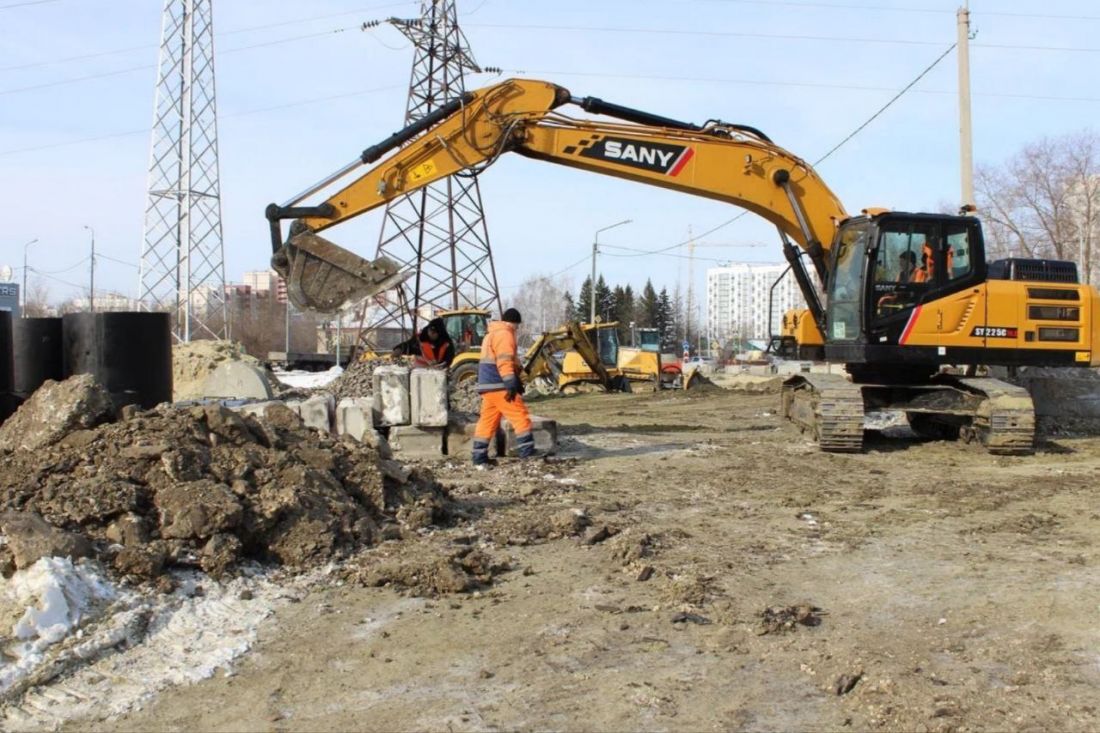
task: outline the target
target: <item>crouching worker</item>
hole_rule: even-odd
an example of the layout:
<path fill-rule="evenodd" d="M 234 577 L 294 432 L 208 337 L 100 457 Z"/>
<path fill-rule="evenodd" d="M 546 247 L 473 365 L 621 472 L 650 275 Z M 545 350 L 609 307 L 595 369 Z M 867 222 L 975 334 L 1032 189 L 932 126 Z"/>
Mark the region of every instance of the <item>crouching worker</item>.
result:
<path fill-rule="evenodd" d="M 502 418 L 507 418 L 515 430 L 518 452 L 521 459 L 534 456 L 534 440 L 530 415 L 522 397 L 521 365 L 517 352 L 516 327 L 521 321 L 521 314 L 513 307 L 503 313 L 502 320 L 491 322 L 483 342 L 478 373 L 478 391 L 482 399 L 480 417 L 476 428 L 473 446 L 473 464 L 482 467 L 490 465 L 489 450 Z"/>
<path fill-rule="evenodd" d="M 416 356 L 416 366 L 444 367 L 449 368 L 455 356 L 455 349 L 442 318 L 434 318 L 414 337 L 397 345 L 393 351 L 394 357 L 403 355 Z"/>

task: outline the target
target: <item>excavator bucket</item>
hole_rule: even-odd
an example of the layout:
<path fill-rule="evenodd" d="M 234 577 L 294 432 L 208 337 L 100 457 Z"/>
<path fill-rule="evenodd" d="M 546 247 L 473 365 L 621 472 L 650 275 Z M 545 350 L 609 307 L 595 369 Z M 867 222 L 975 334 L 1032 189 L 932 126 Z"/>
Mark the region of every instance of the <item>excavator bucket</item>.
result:
<path fill-rule="evenodd" d="M 289 301 L 299 308 L 322 312 L 334 312 L 351 303 L 397 286 L 410 277 L 412 272 L 400 272 L 396 263 L 386 258 L 368 261 L 308 230 L 290 237 L 272 257 L 272 267 L 285 279 Z"/>

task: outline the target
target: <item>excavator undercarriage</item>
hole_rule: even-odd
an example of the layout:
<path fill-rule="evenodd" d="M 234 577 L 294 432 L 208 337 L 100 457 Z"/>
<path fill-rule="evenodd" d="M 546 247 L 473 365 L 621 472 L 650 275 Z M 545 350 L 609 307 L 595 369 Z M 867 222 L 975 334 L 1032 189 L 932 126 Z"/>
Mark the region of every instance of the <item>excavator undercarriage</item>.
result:
<path fill-rule="evenodd" d="M 1035 419 L 1031 395 L 1024 389 L 997 379 L 960 377 L 940 373 L 925 384 L 857 383 L 839 374 L 804 374 L 788 378 L 783 385 L 782 402 L 784 415 L 801 429 L 814 436 L 823 450 L 831 452 L 858 452 L 862 450 L 866 414 L 887 411 L 904 412 L 914 433 L 924 438 L 962 440 L 982 445 L 991 453 L 1001 455 L 1025 455 L 1034 452 Z"/>

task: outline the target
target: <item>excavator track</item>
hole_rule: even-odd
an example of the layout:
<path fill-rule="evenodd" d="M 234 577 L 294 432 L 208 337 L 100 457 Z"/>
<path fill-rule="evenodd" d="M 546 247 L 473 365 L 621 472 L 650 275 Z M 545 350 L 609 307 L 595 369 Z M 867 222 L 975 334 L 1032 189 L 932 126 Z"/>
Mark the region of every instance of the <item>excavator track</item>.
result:
<path fill-rule="evenodd" d="M 1034 453 L 1035 421 L 1033 400 L 1026 389 L 996 379 L 986 378 L 956 378 L 957 383 L 964 389 L 982 395 L 984 399 L 973 416 L 971 425 L 963 430 L 962 437 L 975 440 L 985 446 L 990 453 L 1000 455 L 1029 455 Z"/>
<path fill-rule="evenodd" d="M 822 451 L 852 453 L 861 451 L 863 446 L 864 403 L 860 386 L 849 381 L 844 376 L 827 374 L 804 374 L 788 378 L 783 385 L 783 406 L 785 417 L 815 436 Z"/>

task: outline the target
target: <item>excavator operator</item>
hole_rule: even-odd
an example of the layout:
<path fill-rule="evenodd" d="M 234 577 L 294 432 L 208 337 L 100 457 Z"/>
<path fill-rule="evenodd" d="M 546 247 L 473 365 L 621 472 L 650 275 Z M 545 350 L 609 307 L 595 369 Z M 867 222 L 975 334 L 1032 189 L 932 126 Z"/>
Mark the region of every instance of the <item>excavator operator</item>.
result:
<path fill-rule="evenodd" d="M 524 389 L 520 377 L 522 367 L 517 353 L 516 326 L 523 321 L 518 309 L 510 308 L 504 312 L 500 321 L 490 322 L 482 344 L 477 388 L 482 400 L 480 416 L 473 441 L 472 457 L 474 465 L 480 469 L 490 466 L 489 447 L 503 416 L 507 418 L 515 430 L 519 458 L 528 458 L 534 456 L 534 439 L 530 415 L 522 397 Z"/>
<path fill-rule="evenodd" d="M 442 318 L 434 318 L 422 329 L 417 336 L 399 344 L 395 347 L 393 352 L 394 356 L 410 355 L 415 356 L 417 365 L 422 366 L 441 366 L 449 368 L 455 356 L 455 348 Z"/>

